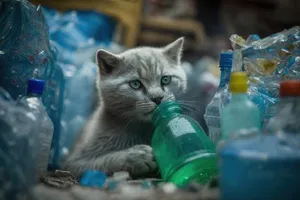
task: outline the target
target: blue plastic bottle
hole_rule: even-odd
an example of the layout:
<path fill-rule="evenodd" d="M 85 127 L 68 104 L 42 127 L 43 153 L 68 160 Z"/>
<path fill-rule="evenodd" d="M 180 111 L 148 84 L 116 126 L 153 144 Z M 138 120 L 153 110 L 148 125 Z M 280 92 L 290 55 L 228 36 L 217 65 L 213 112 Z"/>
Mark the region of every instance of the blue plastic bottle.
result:
<path fill-rule="evenodd" d="M 292 200 L 300 199 L 300 131 L 299 127 L 300 123 L 300 81 L 287 81 L 280 84 L 280 103 L 278 107 L 279 112 L 275 117 L 270 120 L 267 133 L 257 135 L 250 138 L 240 138 L 233 140 L 228 140 L 218 152 L 219 160 L 219 174 L 220 180 L 221 200 L 265 200 L 274 199 L 283 200 L 288 199 Z"/>
<path fill-rule="evenodd" d="M 246 74 L 243 72 L 233 72 L 230 80 L 229 89 L 232 95 L 230 103 L 223 108 L 221 112 L 222 139 L 226 140 L 227 139 L 232 136 L 237 132 L 243 130 L 254 132 L 259 131 L 261 126 L 260 113 L 259 109 L 249 98 L 247 94 L 248 87 Z"/>
<path fill-rule="evenodd" d="M 228 89 L 228 85 L 230 78 L 232 67 L 232 63 L 233 53 L 231 52 L 222 52 L 220 58 L 220 68 L 221 72 L 220 83 L 218 88 L 213 98 L 209 104 L 207 105 L 206 110 L 204 117 L 205 120 L 208 127 L 210 140 L 211 139 L 215 144 L 220 140 L 221 136 L 220 113 L 220 109 L 222 109 L 224 105 L 228 102 L 229 98 Z"/>

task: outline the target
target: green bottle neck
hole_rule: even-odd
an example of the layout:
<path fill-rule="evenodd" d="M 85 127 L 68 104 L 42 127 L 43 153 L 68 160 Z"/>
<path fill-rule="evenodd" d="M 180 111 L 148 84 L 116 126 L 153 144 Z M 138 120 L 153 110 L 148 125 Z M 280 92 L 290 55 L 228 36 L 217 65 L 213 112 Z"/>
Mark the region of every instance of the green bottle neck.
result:
<path fill-rule="evenodd" d="M 175 101 L 166 101 L 162 103 L 154 110 L 154 112 L 152 117 L 152 121 L 155 126 L 156 126 L 162 121 L 171 119 L 181 114 L 182 112 L 182 110 L 179 104 Z"/>

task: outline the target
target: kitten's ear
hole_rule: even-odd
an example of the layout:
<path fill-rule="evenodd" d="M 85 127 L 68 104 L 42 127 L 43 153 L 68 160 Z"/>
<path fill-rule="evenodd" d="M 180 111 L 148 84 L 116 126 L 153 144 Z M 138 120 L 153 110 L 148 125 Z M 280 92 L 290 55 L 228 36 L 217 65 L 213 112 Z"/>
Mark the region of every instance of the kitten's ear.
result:
<path fill-rule="evenodd" d="M 111 53 L 107 51 L 100 49 L 97 51 L 96 58 L 99 69 L 101 75 L 106 75 L 110 74 L 119 66 L 120 62 L 120 57 L 117 55 Z"/>
<path fill-rule="evenodd" d="M 163 51 L 166 56 L 170 59 L 178 64 L 180 64 L 180 62 L 182 54 L 184 41 L 184 37 L 181 37 L 172 43 L 163 48 Z"/>

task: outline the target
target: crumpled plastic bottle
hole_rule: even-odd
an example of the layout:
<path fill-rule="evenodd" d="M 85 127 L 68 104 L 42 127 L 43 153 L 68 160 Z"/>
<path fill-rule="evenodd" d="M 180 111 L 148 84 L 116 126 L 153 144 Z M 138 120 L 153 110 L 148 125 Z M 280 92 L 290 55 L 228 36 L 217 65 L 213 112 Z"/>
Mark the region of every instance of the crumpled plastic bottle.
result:
<path fill-rule="evenodd" d="M 47 113 L 42 101 L 41 96 L 44 90 L 45 81 L 41 80 L 33 79 L 28 80 L 28 95 L 18 99 L 18 104 L 23 106 L 35 115 L 36 118 L 39 119 L 39 123 L 37 125 L 38 129 L 37 130 L 38 147 L 37 152 L 38 152 L 37 159 L 37 168 L 39 177 L 44 175 L 48 168 L 48 163 L 50 154 L 50 150 L 54 129 L 53 124 Z"/>
<path fill-rule="evenodd" d="M 231 73 L 232 67 L 232 56 L 233 56 L 232 52 L 225 52 L 221 54 L 220 63 L 220 68 L 221 72 L 220 83 L 218 88 L 213 98 L 209 104 L 207 105 L 206 110 L 204 116 L 204 118 L 208 127 L 210 140 L 211 139 L 216 145 L 221 138 L 221 132 L 220 115 L 220 111 L 223 107 L 225 105 L 229 102 L 229 98 L 228 85 Z"/>
<path fill-rule="evenodd" d="M 36 170 L 35 159 L 37 150 L 36 141 L 37 128 L 36 125 L 40 122 L 33 114 L 22 107 L 14 105 L 15 103 L 5 90 L 0 87 L 0 161 L 0 199 L 10 199 L 8 200 L 24 199 L 30 195 L 30 190 L 36 180 Z"/>

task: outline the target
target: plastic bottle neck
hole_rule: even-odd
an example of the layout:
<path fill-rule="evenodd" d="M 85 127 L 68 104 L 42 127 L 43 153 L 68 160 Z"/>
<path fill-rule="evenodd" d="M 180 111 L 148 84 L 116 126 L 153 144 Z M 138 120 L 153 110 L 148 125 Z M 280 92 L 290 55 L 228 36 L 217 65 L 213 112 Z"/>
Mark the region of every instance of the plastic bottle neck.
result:
<path fill-rule="evenodd" d="M 179 115 L 182 113 L 182 110 L 179 104 L 175 101 L 165 101 L 156 108 L 153 114 L 152 119 L 153 124 L 156 126 L 162 121 L 167 120 L 165 119 L 170 119 Z"/>
<path fill-rule="evenodd" d="M 220 79 L 219 88 L 222 88 L 226 86 L 226 84 L 227 86 L 230 80 L 231 70 L 231 66 L 223 66 L 221 67 L 220 68 L 221 73 L 220 75 Z"/>
<path fill-rule="evenodd" d="M 28 93 L 27 96 L 30 97 L 34 97 L 40 99 L 42 98 L 42 95 L 41 94 L 33 93 Z"/>
<path fill-rule="evenodd" d="M 239 101 L 243 101 L 248 99 L 248 97 L 247 93 L 232 93 L 231 97 L 231 101 L 235 101 L 233 102 Z"/>

